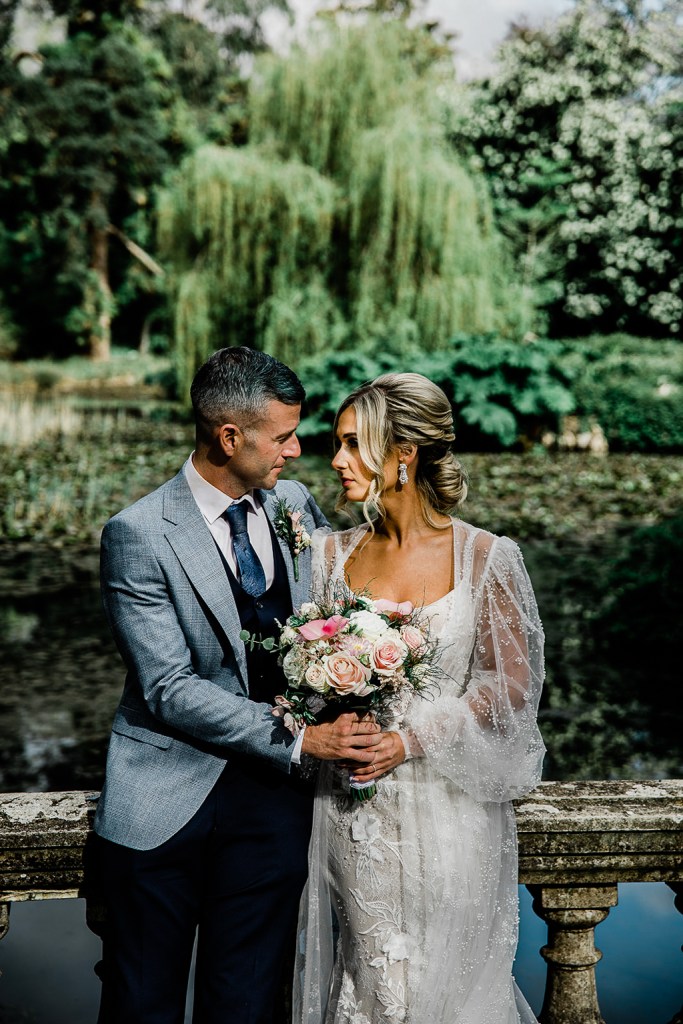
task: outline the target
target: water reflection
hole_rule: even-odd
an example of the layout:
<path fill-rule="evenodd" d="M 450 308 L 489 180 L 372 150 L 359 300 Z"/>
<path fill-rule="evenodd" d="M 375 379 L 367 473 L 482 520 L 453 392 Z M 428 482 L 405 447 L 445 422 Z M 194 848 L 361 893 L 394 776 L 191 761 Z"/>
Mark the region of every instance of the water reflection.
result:
<path fill-rule="evenodd" d="M 86 926 L 83 900 L 19 904 L 13 908 L 10 931 L 0 946 L 3 974 L 0 1001 L 0 1020 L 5 1024 L 94 1024 L 99 1002 L 99 983 L 92 970 L 100 954 L 99 942 Z M 663 884 L 636 883 L 619 886 L 619 904 L 596 930 L 596 943 L 604 955 L 596 970 L 600 1005 L 606 1024 L 663 1024 L 673 1018 L 683 999 L 680 946 L 683 940 L 683 917 L 673 908 L 673 893 Z M 525 888 L 520 888 L 520 940 L 515 969 L 516 979 L 537 1014 L 541 1009 L 545 980 L 545 965 L 538 951 L 546 941 L 546 926 L 531 910 L 531 898 Z"/>
<path fill-rule="evenodd" d="M 4 792 L 100 788 L 107 740 L 113 712 L 121 690 L 123 670 L 102 615 L 97 581 L 98 557 L 96 550 L 60 550 L 38 545 L 0 554 L 0 658 L 3 665 L 3 683 L 0 695 L 0 787 Z"/>

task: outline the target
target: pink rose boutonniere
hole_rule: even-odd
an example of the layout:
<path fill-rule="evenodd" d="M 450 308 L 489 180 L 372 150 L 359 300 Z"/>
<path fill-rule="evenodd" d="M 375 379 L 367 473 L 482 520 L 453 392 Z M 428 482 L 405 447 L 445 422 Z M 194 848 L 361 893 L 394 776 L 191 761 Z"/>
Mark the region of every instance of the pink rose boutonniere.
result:
<path fill-rule="evenodd" d="M 273 521 L 276 535 L 287 544 L 292 557 L 295 581 L 299 581 L 299 570 L 298 557 L 301 552 L 311 544 L 311 538 L 304 526 L 304 516 L 302 510 L 292 510 L 284 499 L 277 499 Z"/>

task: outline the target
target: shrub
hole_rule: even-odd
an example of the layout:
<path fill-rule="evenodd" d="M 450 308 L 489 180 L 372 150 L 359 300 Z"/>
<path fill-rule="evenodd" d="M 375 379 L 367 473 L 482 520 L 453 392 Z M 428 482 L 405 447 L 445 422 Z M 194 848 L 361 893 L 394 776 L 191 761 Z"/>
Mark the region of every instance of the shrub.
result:
<path fill-rule="evenodd" d="M 563 364 L 572 382 L 572 388 L 580 415 L 599 422 L 613 451 L 639 451 L 678 452 L 683 450 L 683 347 L 676 341 L 655 341 L 616 334 L 564 342 Z"/>
<path fill-rule="evenodd" d="M 298 367 L 308 395 L 308 413 L 299 432 L 304 436 L 318 436 L 331 430 L 335 412 L 343 398 L 357 386 L 381 373 L 404 370 L 422 373 L 441 386 L 453 404 L 459 447 L 469 450 L 511 448 L 523 438 L 536 439 L 545 428 L 556 425 L 560 416 L 574 410 L 574 400 L 561 367 L 562 345 L 551 341 L 517 343 L 489 335 L 474 336 L 460 335 L 451 340 L 446 351 L 428 354 L 416 352 L 407 354 L 403 366 L 389 353 L 376 356 L 334 353 L 308 360 Z"/>

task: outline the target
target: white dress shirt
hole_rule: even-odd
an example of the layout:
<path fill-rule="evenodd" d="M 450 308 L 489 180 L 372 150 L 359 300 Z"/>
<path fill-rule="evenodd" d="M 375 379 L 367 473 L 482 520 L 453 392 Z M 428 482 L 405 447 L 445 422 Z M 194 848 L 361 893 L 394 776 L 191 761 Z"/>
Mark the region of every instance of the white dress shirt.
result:
<path fill-rule="evenodd" d="M 232 543 L 231 528 L 224 514 L 234 500 L 203 478 L 196 469 L 193 462 L 194 451 L 184 465 L 183 469 L 188 485 L 210 531 L 233 573 L 239 579 L 239 571 Z M 275 565 L 271 533 L 268 518 L 262 505 L 253 492 L 248 492 L 239 500 L 246 502 L 248 507 L 247 520 L 248 536 L 264 570 L 267 589 L 274 583 Z M 292 752 L 292 763 L 300 764 L 305 725 L 296 742 Z"/>
<path fill-rule="evenodd" d="M 195 468 L 192 455 L 183 467 L 188 485 L 213 537 L 235 576 L 239 579 L 239 571 L 232 543 L 230 523 L 223 516 L 234 500 L 203 478 Z M 248 492 L 239 500 L 247 503 L 247 528 L 250 541 L 263 567 L 267 589 L 273 584 L 275 567 L 271 533 L 267 516 L 261 503 L 253 492 Z"/>

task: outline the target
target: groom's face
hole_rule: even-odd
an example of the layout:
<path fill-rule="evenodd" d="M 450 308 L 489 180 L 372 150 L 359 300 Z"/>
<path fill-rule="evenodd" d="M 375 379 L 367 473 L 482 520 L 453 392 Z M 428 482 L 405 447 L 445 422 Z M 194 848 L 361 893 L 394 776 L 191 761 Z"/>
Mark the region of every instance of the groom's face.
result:
<path fill-rule="evenodd" d="M 272 399 L 266 406 L 260 419 L 252 425 L 245 426 L 240 432 L 239 441 L 230 462 L 230 474 L 244 487 L 244 492 L 256 488 L 270 489 L 274 487 L 287 461 L 300 456 L 301 450 L 296 434 L 300 419 L 301 405 L 288 405 Z"/>

